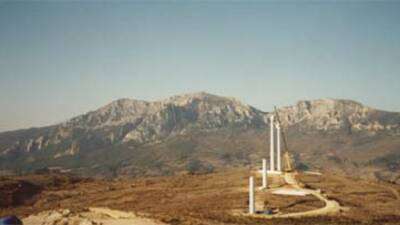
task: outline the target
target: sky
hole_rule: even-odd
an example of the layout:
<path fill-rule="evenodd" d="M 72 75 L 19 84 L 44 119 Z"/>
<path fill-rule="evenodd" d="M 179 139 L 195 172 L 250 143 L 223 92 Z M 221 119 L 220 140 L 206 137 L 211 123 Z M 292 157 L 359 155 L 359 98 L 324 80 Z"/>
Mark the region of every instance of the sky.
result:
<path fill-rule="evenodd" d="M 261 1 L 167 1 L 69 2 L 65 1 L 41 2 L 7 1 L 0 0 L 0 131 L 55 124 L 97 108 L 119 98 L 130 98 L 154 101 L 178 94 L 203 91 L 225 96 L 232 96 L 263 111 L 271 111 L 274 106 L 294 105 L 298 100 L 326 98 L 352 99 L 376 108 L 392 111 L 400 111 L 400 1 L 363 2 L 359 1 L 299 1 L 295 2 Z"/>

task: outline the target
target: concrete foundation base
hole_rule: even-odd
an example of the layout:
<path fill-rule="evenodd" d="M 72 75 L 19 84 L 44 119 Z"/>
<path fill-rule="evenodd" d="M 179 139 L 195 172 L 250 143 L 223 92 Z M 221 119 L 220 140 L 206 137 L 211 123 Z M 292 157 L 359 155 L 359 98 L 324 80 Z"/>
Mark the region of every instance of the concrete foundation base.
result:
<path fill-rule="evenodd" d="M 273 175 L 281 175 L 284 173 L 281 171 L 273 171 L 267 170 L 267 172 L 268 176 Z M 261 174 L 262 174 L 263 170 L 262 172 L 262 169 L 257 171 Z"/>
<path fill-rule="evenodd" d="M 310 191 L 303 189 L 294 189 L 284 188 L 280 188 L 275 190 L 274 191 L 273 189 L 272 194 L 279 195 L 283 195 L 300 196 L 305 196 L 310 194 Z"/>

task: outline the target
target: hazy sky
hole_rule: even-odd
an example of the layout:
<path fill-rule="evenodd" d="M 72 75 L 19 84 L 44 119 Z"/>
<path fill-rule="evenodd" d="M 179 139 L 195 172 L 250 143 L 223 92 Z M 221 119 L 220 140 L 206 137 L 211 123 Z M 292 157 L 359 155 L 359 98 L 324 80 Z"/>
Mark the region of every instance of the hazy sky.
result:
<path fill-rule="evenodd" d="M 77 115 L 97 108 L 113 100 L 124 97 L 148 100 L 155 100 L 182 93 L 204 91 L 227 96 L 233 96 L 264 111 L 269 111 L 274 106 L 290 105 L 301 99 L 314 99 L 327 97 L 353 99 L 374 107 L 400 112 L 400 2 L 363 3 L 359 2 L 317 3 L 238 2 L 210 3 L 201 2 L 149 3 L 140 2 L 98 3 L 93 2 L 79 3 L 66 2 L 40 3 L 9 2 L 0 0 L 0 130 L 6 130 L 57 123 Z"/>

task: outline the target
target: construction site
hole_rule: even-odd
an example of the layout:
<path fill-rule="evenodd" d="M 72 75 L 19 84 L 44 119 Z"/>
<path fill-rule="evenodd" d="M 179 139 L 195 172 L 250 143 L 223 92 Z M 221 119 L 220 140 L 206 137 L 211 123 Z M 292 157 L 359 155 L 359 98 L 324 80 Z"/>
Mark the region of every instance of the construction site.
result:
<path fill-rule="evenodd" d="M 295 169 L 293 159 L 289 151 L 288 147 L 286 134 L 282 128 L 278 112 L 275 110 L 276 123 L 274 119 L 274 115 L 270 116 L 270 166 L 268 171 L 267 168 L 267 160 L 262 158 L 262 169 L 253 173 L 254 175 L 249 177 L 249 206 L 248 215 L 263 218 L 283 218 L 304 217 L 332 215 L 348 209 L 340 206 L 337 201 L 329 199 L 325 194 L 321 193 L 321 189 L 315 189 L 305 188 L 305 185 L 298 181 L 297 178 L 298 173 Z M 302 212 L 298 212 L 282 213 L 279 208 L 274 208 L 268 207 L 268 200 L 264 198 L 258 199 L 257 197 L 262 195 L 264 193 L 270 193 L 274 195 L 289 196 L 308 196 L 310 195 L 324 203 L 323 207 Z M 254 183 L 254 178 L 261 178 L 262 180 L 262 185 L 256 190 Z M 283 162 L 282 166 L 281 147 L 281 138 L 283 141 L 284 147 Z M 314 176 L 321 176 L 322 173 L 309 171 L 307 173 Z M 271 176 L 271 183 L 268 182 L 268 176 Z"/>

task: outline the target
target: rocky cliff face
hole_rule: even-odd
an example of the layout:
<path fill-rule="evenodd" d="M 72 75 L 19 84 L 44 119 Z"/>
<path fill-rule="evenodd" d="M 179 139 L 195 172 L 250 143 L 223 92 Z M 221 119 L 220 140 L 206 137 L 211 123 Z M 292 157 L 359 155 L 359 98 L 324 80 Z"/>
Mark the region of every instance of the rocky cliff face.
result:
<path fill-rule="evenodd" d="M 71 119 L 66 122 L 44 130 L 38 129 L 22 131 L 28 135 L 21 136 L 19 131 L 6 133 L 3 137 L 11 137 L 11 139 L 5 140 L 0 149 L 1 155 L 7 155 L 36 152 L 49 148 L 56 152 L 54 158 L 75 155 L 81 150 L 95 148 L 100 146 L 126 143 L 141 144 L 155 142 L 160 142 L 165 138 L 182 134 L 190 130 L 211 130 L 227 128 L 259 128 L 265 125 L 264 117 L 265 113 L 231 98 L 222 97 L 206 93 L 198 93 L 175 96 L 161 101 L 149 102 L 131 99 L 123 99 L 117 100 L 99 109 Z"/>
<path fill-rule="evenodd" d="M 201 92 L 199 93 L 180 95 L 159 101 L 150 102 L 130 99 L 120 99 L 96 110 L 74 118 L 63 123 L 48 127 L 0 133 L 0 161 L 5 169 L 13 165 L 8 162 L 13 159 L 17 163 L 28 163 L 31 168 L 63 164 L 73 167 L 81 167 L 83 162 L 93 162 L 91 167 L 95 168 L 106 162 L 112 161 L 115 154 L 101 162 L 96 157 L 102 158 L 104 154 L 118 149 L 129 153 L 147 148 L 152 145 L 162 145 L 170 140 L 190 135 L 194 132 L 228 134 L 233 137 L 249 131 L 253 132 L 264 132 L 268 131 L 269 116 L 274 115 L 274 111 L 269 113 L 260 111 L 233 98 L 228 98 Z M 295 105 L 278 109 L 280 119 L 284 128 L 301 135 L 306 135 L 310 133 L 337 133 L 347 135 L 360 133 L 368 135 L 381 135 L 395 137 L 400 137 L 400 113 L 385 112 L 368 107 L 356 102 L 347 100 L 322 99 L 311 101 L 300 101 Z M 200 137 L 195 137 L 185 142 L 184 146 L 193 146 Z M 266 140 L 265 136 L 255 137 L 250 136 L 249 139 L 261 138 L 263 144 Z M 208 141 L 208 145 L 213 146 L 214 141 Z M 180 145 L 172 148 L 180 149 Z M 189 148 L 181 151 L 191 151 Z M 136 153 L 134 157 L 144 152 Z M 168 149 L 171 147 L 162 147 Z"/>
<path fill-rule="evenodd" d="M 143 143 L 155 141 L 159 141 L 171 135 L 178 135 L 185 132 L 189 129 L 215 129 L 234 126 L 241 127 L 258 127 L 264 124 L 263 118 L 264 114 L 260 111 L 255 109 L 236 100 L 204 93 L 196 93 L 178 96 L 175 96 L 165 100 L 153 102 L 149 102 L 127 99 L 123 99 L 115 101 L 97 110 L 75 118 L 61 125 L 62 128 L 68 130 L 79 128 L 85 130 L 102 130 L 110 141 L 115 142 L 128 142 Z"/>
<path fill-rule="evenodd" d="M 344 130 L 350 132 L 364 131 L 374 133 L 381 131 L 399 132 L 400 124 L 400 114 L 381 111 L 365 106 L 360 103 L 348 100 L 324 99 L 319 100 L 309 101 L 299 101 L 296 105 L 282 108 L 278 110 L 283 125 L 287 127 L 292 126 L 296 126 L 306 130 L 332 131 L 339 130 Z"/>

